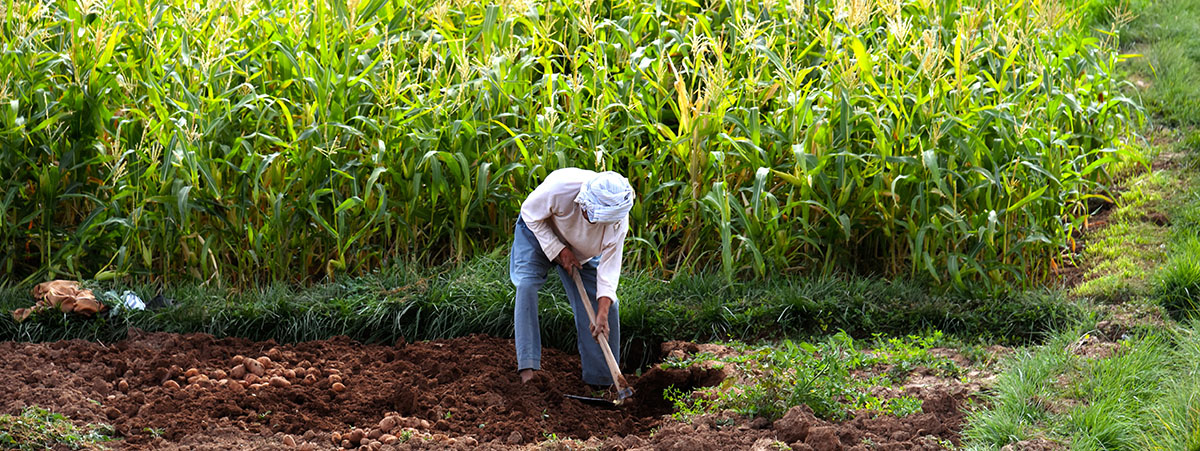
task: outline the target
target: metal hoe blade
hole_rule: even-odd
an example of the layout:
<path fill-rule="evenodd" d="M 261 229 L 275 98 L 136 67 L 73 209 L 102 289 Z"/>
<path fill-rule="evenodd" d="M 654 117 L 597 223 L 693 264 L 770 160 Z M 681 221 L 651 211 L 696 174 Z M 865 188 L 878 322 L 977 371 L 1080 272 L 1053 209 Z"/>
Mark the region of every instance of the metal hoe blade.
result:
<path fill-rule="evenodd" d="M 618 391 L 618 398 L 615 402 L 616 404 L 620 404 L 633 395 L 633 391 L 632 387 L 626 386 Z"/>
<path fill-rule="evenodd" d="M 571 399 L 577 400 L 585 404 L 593 405 L 603 407 L 616 407 L 618 402 L 602 398 L 598 398 L 567 394 L 565 397 Z"/>

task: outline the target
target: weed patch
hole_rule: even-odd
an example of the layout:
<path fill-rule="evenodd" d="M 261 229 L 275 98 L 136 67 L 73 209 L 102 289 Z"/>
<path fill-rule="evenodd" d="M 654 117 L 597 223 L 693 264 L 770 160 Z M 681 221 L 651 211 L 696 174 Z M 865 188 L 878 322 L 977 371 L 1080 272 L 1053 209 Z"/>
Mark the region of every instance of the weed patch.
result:
<path fill-rule="evenodd" d="M 901 384 L 920 366 L 946 372 L 953 377 L 963 371 L 951 359 L 930 354 L 929 349 L 944 338 L 939 331 L 926 336 L 910 336 L 902 338 L 875 338 L 876 346 L 871 350 L 856 349 L 860 344 L 845 333 L 838 333 L 816 343 L 785 341 L 773 346 L 743 347 L 735 355 L 718 358 L 711 354 L 701 353 L 666 363 L 675 367 L 693 365 L 725 366 L 733 376 L 717 387 L 692 393 L 669 389 L 664 395 L 677 407 L 676 418 L 685 421 L 695 416 L 730 409 L 740 414 L 774 420 L 780 417 L 793 406 L 805 405 L 818 417 L 833 420 L 844 420 L 853 412 L 870 411 L 880 415 L 905 416 L 921 412 L 922 401 L 909 395 L 879 396 L 878 388 Z"/>
<path fill-rule="evenodd" d="M 23 450 L 35 450 L 55 448 L 62 446 L 72 449 L 104 449 L 103 443 L 111 440 L 112 429 L 103 425 L 92 425 L 82 430 L 73 424 L 64 416 L 39 407 L 34 406 L 23 409 L 19 415 L 0 415 L 0 448 Z"/>

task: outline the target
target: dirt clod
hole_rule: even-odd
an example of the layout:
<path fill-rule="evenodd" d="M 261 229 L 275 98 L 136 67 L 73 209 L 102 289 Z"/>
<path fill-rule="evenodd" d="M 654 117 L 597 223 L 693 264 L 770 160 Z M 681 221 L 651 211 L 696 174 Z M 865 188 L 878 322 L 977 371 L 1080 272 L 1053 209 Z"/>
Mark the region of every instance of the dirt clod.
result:
<path fill-rule="evenodd" d="M 804 442 L 817 451 L 838 451 L 842 449 L 842 444 L 837 434 L 835 427 L 829 426 L 820 426 L 822 427 L 811 428 Z"/>

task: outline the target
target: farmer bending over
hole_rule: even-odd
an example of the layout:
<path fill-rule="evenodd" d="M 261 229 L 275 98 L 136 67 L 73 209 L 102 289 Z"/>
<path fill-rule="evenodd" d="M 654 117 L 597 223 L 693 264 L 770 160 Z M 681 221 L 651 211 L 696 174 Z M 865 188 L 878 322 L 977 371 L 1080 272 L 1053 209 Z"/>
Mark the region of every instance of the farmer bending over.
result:
<path fill-rule="evenodd" d="M 553 172 L 524 200 L 515 229 L 510 261 L 510 278 L 516 289 L 515 312 L 515 338 L 518 369 L 522 382 L 528 382 L 541 367 L 541 340 L 538 316 L 538 291 L 546 281 L 548 271 L 554 262 L 574 313 L 584 382 L 594 386 L 610 386 L 613 382 L 597 339 L 606 339 L 615 356 L 619 356 L 619 318 L 616 292 L 622 260 L 623 242 L 628 230 L 627 215 L 636 197 L 626 178 L 612 171 L 600 173 L 576 168 L 564 168 Z M 591 325 L 572 276 L 577 270 L 580 274 L 596 313 L 596 323 Z M 594 339 L 582 338 L 590 334 Z"/>

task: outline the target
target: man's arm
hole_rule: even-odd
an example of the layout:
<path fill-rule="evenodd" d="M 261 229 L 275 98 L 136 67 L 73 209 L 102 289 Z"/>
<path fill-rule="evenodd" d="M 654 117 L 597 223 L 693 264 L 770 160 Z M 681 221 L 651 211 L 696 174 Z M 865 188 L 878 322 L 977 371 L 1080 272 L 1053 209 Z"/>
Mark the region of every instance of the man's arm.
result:
<path fill-rule="evenodd" d="M 597 298 L 609 298 L 613 303 L 617 303 L 616 289 L 619 283 L 623 252 L 623 245 L 628 229 L 628 218 L 620 223 L 616 232 L 605 239 L 601 252 L 601 259 L 597 269 Z"/>
<path fill-rule="evenodd" d="M 522 204 L 520 214 L 526 225 L 535 236 L 547 258 L 556 260 L 567 246 L 559 238 L 548 223 L 556 213 L 552 195 L 557 188 L 551 180 L 547 180 L 533 191 Z"/>
<path fill-rule="evenodd" d="M 623 247 L 624 240 L 628 230 L 628 220 L 626 217 L 619 226 L 619 230 L 610 240 L 606 240 L 601 256 L 601 261 L 597 269 L 597 298 L 598 308 L 596 314 L 596 323 L 590 327 L 593 337 L 598 340 L 607 339 L 609 331 L 608 322 L 608 312 L 612 305 L 617 303 L 616 290 L 619 283 L 620 272 L 622 263 Z"/>

